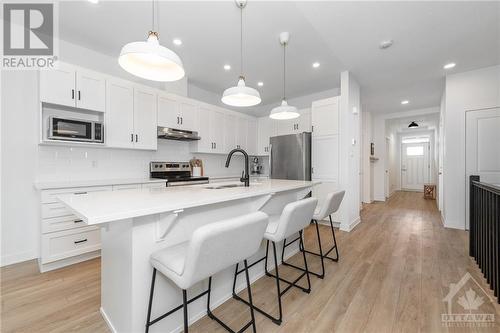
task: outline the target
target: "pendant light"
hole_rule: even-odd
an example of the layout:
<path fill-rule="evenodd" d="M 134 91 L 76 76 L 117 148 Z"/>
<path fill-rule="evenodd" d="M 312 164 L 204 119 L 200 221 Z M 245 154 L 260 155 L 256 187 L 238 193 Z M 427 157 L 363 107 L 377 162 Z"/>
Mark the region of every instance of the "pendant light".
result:
<path fill-rule="evenodd" d="M 122 49 L 118 61 L 120 66 L 126 71 L 134 75 L 147 80 L 166 82 L 176 81 L 184 77 L 185 73 L 182 62 L 178 55 L 171 50 L 159 44 L 159 35 L 155 28 L 155 1 L 152 1 L 152 29 L 149 33 L 146 41 L 133 42 L 126 44 Z"/>
<path fill-rule="evenodd" d="M 246 86 L 245 82 L 245 78 L 243 74 L 243 10 L 246 5 L 246 0 L 235 0 L 237 6 L 240 10 L 240 74 L 237 85 L 229 88 L 224 91 L 221 100 L 224 104 L 237 107 L 244 107 L 255 106 L 261 102 L 261 98 L 259 93 L 256 89 Z"/>
<path fill-rule="evenodd" d="M 420 126 L 414 121 L 412 121 L 408 126 L 408 128 L 416 128 Z"/>
<path fill-rule="evenodd" d="M 278 120 L 282 120 L 293 119 L 299 117 L 300 115 L 296 107 L 288 105 L 286 98 L 286 47 L 289 41 L 289 32 L 282 32 L 280 35 L 280 43 L 283 47 L 283 97 L 281 105 L 272 109 L 269 116 L 270 118 Z"/>

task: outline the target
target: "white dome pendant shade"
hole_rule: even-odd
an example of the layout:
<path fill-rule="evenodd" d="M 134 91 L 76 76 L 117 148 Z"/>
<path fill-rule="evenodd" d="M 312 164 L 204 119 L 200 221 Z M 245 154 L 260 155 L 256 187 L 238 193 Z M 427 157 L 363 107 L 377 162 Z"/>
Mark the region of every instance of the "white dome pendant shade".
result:
<path fill-rule="evenodd" d="M 286 47 L 289 41 L 289 32 L 282 32 L 280 35 L 280 44 L 283 45 L 283 97 L 281 105 L 272 109 L 269 116 L 271 119 L 280 120 L 284 120 L 293 119 L 299 117 L 300 115 L 296 107 L 288 105 L 286 98 Z"/>
<path fill-rule="evenodd" d="M 158 36 L 157 32 L 150 31 L 147 41 L 132 42 L 125 45 L 122 49 L 118 61 L 121 67 L 128 72 L 143 79 L 165 82 L 176 81 L 184 77 L 185 73 L 182 62 L 178 55 L 169 49 L 159 44 Z"/>
<path fill-rule="evenodd" d="M 276 120 L 284 120 L 293 119 L 299 117 L 300 115 L 296 107 L 288 105 L 287 101 L 283 99 L 281 105 L 272 109 L 269 117 Z"/>
<path fill-rule="evenodd" d="M 121 50 L 118 61 L 120 66 L 126 71 L 141 78 L 154 81 L 167 82 L 176 81 L 184 77 L 185 73 L 183 65 L 181 60 L 177 54 L 171 50 L 159 44 L 158 32 L 155 31 L 155 0 L 152 0 L 152 14 L 153 19 L 152 26 L 152 31 L 149 31 L 147 41 L 132 42 L 125 45 Z"/>
<path fill-rule="evenodd" d="M 246 86 L 244 76 L 241 74 L 239 78 L 236 86 L 226 89 L 223 93 L 221 100 L 224 104 L 236 107 L 246 107 L 258 105 L 262 101 L 259 93 L 256 89 Z M 246 0 L 235 0 L 237 7 L 240 8 L 240 67 L 241 73 L 243 72 L 243 9 L 246 5 Z"/>
<path fill-rule="evenodd" d="M 255 106 L 261 102 L 260 94 L 256 89 L 246 86 L 244 77 L 240 76 L 237 86 L 229 88 L 225 90 L 221 99 L 224 104 L 234 106 L 240 107 L 244 107 Z"/>

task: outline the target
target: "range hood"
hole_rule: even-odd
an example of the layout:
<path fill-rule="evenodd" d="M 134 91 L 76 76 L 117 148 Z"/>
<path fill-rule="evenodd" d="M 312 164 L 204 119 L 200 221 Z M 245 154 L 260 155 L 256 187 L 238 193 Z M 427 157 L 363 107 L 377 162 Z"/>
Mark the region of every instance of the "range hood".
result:
<path fill-rule="evenodd" d="M 157 129 L 157 135 L 159 139 L 163 139 L 183 141 L 193 141 L 202 139 L 198 136 L 198 132 L 194 131 L 183 130 L 165 127 L 158 126 Z"/>

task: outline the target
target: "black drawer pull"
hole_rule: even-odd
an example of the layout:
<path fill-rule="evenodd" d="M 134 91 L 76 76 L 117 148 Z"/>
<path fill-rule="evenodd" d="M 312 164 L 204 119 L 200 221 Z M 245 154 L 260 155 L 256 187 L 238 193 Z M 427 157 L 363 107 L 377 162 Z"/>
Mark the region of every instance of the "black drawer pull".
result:
<path fill-rule="evenodd" d="M 80 219 L 79 219 L 77 220 L 75 220 L 74 223 L 80 223 L 84 221 Z"/>
<path fill-rule="evenodd" d="M 87 239 L 82 239 L 84 240 L 74 241 L 74 244 L 77 244 L 87 242 Z"/>
<path fill-rule="evenodd" d="M 81 195 L 86 194 L 88 193 L 85 191 L 83 192 L 76 192 L 73 194 L 77 195 Z"/>

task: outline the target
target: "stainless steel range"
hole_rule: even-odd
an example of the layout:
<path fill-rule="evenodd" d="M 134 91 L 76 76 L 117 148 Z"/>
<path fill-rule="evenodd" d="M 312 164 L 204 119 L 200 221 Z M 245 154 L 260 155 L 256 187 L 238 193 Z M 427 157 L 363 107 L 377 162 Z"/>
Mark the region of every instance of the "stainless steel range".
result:
<path fill-rule="evenodd" d="M 205 184 L 209 183 L 209 177 L 195 177 L 191 176 L 191 170 L 189 162 L 150 162 L 150 178 L 156 178 L 163 179 L 167 180 L 167 187 L 174 186 L 188 185 L 201 184 Z"/>

